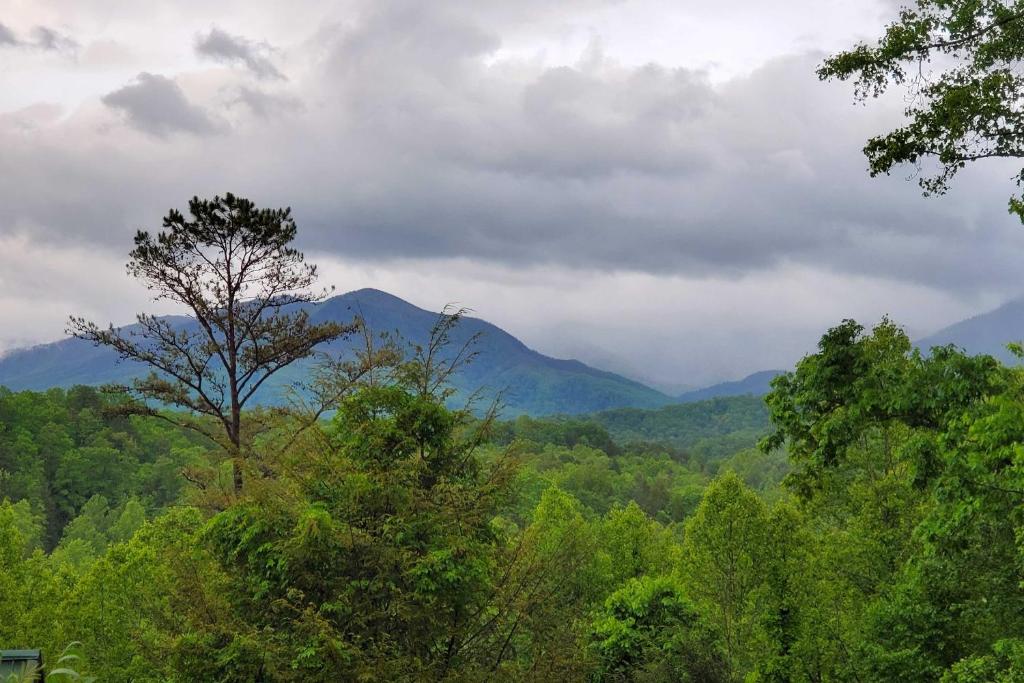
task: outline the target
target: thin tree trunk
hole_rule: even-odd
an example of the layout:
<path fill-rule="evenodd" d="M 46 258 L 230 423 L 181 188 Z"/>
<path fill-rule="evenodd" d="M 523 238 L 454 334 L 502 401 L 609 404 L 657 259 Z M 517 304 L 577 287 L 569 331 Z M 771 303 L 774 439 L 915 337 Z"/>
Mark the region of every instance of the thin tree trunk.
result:
<path fill-rule="evenodd" d="M 240 494 L 243 486 L 243 456 L 241 447 L 240 430 L 240 411 L 233 400 L 231 431 L 230 438 L 232 445 L 233 488 L 236 496 Z"/>
<path fill-rule="evenodd" d="M 233 471 L 233 486 L 235 494 L 237 495 L 241 493 L 243 482 L 242 467 L 241 456 L 237 454 L 232 461 Z"/>

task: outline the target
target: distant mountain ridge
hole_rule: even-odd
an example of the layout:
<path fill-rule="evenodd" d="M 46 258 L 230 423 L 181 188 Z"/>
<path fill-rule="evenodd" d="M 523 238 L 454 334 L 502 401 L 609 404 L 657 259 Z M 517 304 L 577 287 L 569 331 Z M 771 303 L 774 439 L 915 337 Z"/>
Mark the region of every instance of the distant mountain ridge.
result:
<path fill-rule="evenodd" d="M 656 408 L 674 402 L 671 397 L 635 381 L 576 361 L 552 358 L 531 349 L 511 334 L 481 319 L 465 317 L 451 339 L 455 349 L 479 332 L 478 357 L 455 378 L 456 398 L 464 398 L 482 387 L 484 399 L 501 392 L 506 415 L 582 414 L 620 407 Z M 73 338 L 13 351 L 0 358 L 0 385 L 15 390 L 39 390 L 83 384 L 123 383 L 148 371 L 145 367 L 133 362 L 118 362 L 115 352 Z M 411 343 L 425 343 L 437 315 L 377 289 L 360 289 L 307 306 L 312 322 L 347 321 L 360 314 L 374 332 L 397 331 Z M 261 389 L 255 400 L 264 404 L 279 402 L 286 387 L 309 371 L 308 361 L 286 369 Z M 353 342 L 336 342 L 322 349 L 334 353 L 344 353 Z M 189 317 L 174 317 L 175 325 L 195 324 Z"/>
<path fill-rule="evenodd" d="M 1024 296 L 1010 301 L 990 311 L 973 316 L 948 326 L 914 341 L 915 346 L 925 352 L 936 346 L 953 345 L 972 355 L 988 354 L 1008 364 L 1020 364 L 1021 360 L 1010 353 L 1006 347 L 1009 342 L 1024 342 Z M 683 393 L 677 397 L 678 402 L 683 403 L 702 401 L 720 397 L 749 395 L 762 396 L 770 392 L 770 380 L 786 371 L 780 370 L 767 370 L 752 374 L 736 382 L 725 382 Z"/>
<path fill-rule="evenodd" d="M 766 370 L 754 373 L 740 380 L 719 383 L 711 386 L 683 393 L 678 398 L 679 403 L 688 403 L 708 400 L 713 398 L 752 395 L 757 396 L 762 396 L 770 392 L 770 381 L 786 371 L 780 370 Z"/>
<path fill-rule="evenodd" d="M 931 347 L 952 344 L 963 349 L 971 354 L 989 354 L 1007 363 L 1020 363 L 1006 348 L 1006 343 L 1024 340 L 1024 298 L 1013 300 L 991 311 L 964 320 L 946 327 L 915 342 L 918 347 L 926 351 Z"/>

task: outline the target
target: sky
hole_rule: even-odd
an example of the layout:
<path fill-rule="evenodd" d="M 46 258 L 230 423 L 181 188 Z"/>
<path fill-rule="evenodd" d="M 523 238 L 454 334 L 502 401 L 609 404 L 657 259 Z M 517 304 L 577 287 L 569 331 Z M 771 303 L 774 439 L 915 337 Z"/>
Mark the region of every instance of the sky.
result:
<path fill-rule="evenodd" d="M 265 206 L 291 206 L 299 227 L 298 246 L 320 267 L 322 284 L 344 291 L 376 286 L 431 310 L 457 302 L 551 356 L 573 357 L 668 388 L 702 385 L 796 362 L 829 326 L 850 317 L 869 324 L 888 314 L 916 337 L 1019 296 L 1024 228 L 1005 211 L 1015 168 L 998 162 L 967 170 L 946 197 L 923 198 L 908 169 L 869 179 L 861 150 L 867 138 L 900 124 L 904 102 L 900 95 L 855 105 L 849 84 L 818 82 L 814 69 L 828 53 L 874 38 L 899 5 L 892 0 L 718 0 L 517 0 L 350 0 L 339 2 L 224 0 L 0 0 L 0 350 L 61 338 L 69 314 L 120 325 L 139 311 L 170 311 L 125 275 L 124 264 L 136 229 L 157 229 L 168 208 L 184 208 L 189 197 L 234 192 Z"/>

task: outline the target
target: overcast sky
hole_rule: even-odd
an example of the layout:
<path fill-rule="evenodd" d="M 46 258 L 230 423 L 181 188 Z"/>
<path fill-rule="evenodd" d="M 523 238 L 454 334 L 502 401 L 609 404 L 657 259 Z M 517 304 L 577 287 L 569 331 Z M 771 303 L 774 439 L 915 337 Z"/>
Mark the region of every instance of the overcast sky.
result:
<path fill-rule="evenodd" d="M 135 229 L 156 228 L 169 207 L 184 207 L 188 198 L 232 191 L 269 206 L 291 205 L 300 228 L 300 245 L 339 291 L 376 286 L 431 310 L 458 301 L 549 355 L 570 356 L 664 384 L 698 385 L 790 364 L 811 348 L 824 329 L 848 316 L 870 323 L 886 313 L 920 335 L 1020 295 L 1024 229 L 1005 213 L 1014 168 L 996 163 L 966 172 L 947 197 L 923 199 L 908 170 L 883 179 L 868 179 L 861 149 L 867 137 L 900 122 L 900 97 L 855 107 L 848 85 L 818 83 L 813 71 L 826 53 L 876 35 L 898 6 L 893 0 L 561 0 L 376 0 L 340 2 L 69 0 L 0 0 L 0 349 L 59 338 L 69 313 L 122 324 L 151 306 L 123 269 Z"/>

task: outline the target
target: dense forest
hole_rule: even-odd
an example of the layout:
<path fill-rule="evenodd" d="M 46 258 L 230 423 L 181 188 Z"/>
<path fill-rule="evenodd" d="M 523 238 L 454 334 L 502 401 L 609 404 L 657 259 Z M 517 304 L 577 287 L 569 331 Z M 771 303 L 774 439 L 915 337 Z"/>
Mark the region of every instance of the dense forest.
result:
<path fill-rule="evenodd" d="M 571 681 L 731 683 L 1020 682 L 1024 677 L 1024 369 L 947 345 L 921 350 L 888 318 L 870 329 L 846 319 L 822 335 L 816 349 L 773 380 L 767 397 L 740 396 L 693 403 L 558 417 L 501 419 L 501 404 L 456 384 L 473 365 L 478 335 L 455 335 L 463 311 L 447 311 L 414 342 L 350 321 L 313 318 L 308 311 L 327 296 L 312 288 L 318 272 L 293 245 L 297 230 L 289 209 L 264 209 L 228 193 L 167 213 L 160 233 L 137 232 L 127 271 L 153 294 L 190 312 L 188 326 L 146 313 L 125 329 L 71 317 L 68 333 L 148 369 L 128 385 L 0 393 L 0 646 L 43 650 L 50 681 Z M 870 139 L 865 150 L 873 175 L 911 163 L 925 192 L 940 195 L 967 164 L 991 157 L 1022 158 L 1023 3 L 919 0 L 887 27 L 880 41 L 829 57 L 818 70 L 821 79 L 852 80 L 861 101 L 906 86 L 905 126 Z M 260 405 L 259 387 L 283 379 L 296 390 L 288 402 Z M 324 357 L 324 346 L 355 338 L 358 350 L 349 357 Z M 1024 220 L 1024 198 L 1013 197 L 1008 209 Z M 513 389 L 545 388 L 529 375 Z M 1024 359 L 1024 345 L 1008 345 L 1015 359 Z"/>
<path fill-rule="evenodd" d="M 664 410 L 507 421 L 445 406 L 444 391 L 421 392 L 423 367 L 414 358 L 395 363 L 402 371 L 373 376 L 350 388 L 332 416 L 309 425 L 282 411 L 262 416 L 241 493 L 233 494 L 232 462 L 222 447 L 174 424 L 173 415 L 128 415 L 123 396 L 82 387 L 67 391 L 0 393 L 0 549 L 0 641 L 9 647 L 41 647 L 51 657 L 76 642 L 78 672 L 101 681 L 408 680 L 831 681 L 1017 681 L 1024 667 L 1020 442 L 1024 441 L 1024 371 L 944 347 L 920 354 L 898 327 L 886 321 L 869 332 L 849 320 L 826 333 L 816 351 L 776 381 L 764 405 L 746 397 Z M 771 418 L 758 447 L 748 441 L 726 456 L 718 444 L 746 440 L 764 416 Z"/>

